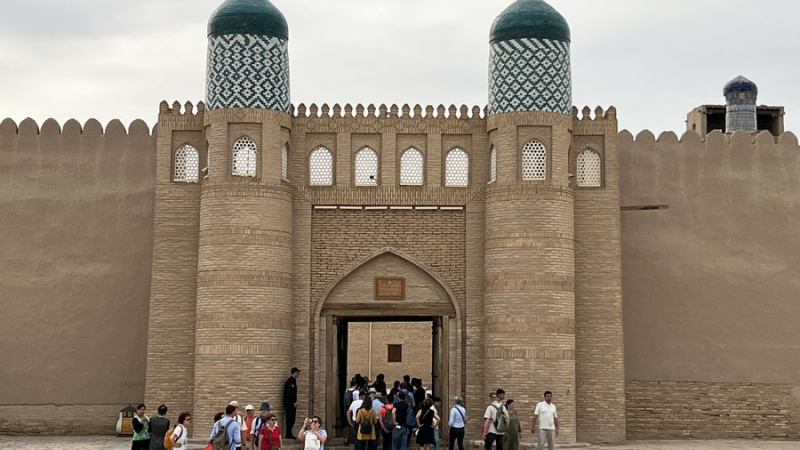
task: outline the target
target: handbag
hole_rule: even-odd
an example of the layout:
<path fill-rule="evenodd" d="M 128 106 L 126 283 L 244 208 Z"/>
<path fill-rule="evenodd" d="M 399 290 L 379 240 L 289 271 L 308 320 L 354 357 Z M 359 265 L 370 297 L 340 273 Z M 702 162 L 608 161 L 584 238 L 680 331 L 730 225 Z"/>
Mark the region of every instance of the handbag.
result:
<path fill-rule="evenodd" d="M 204 448 L 204 450 L 213 450 L 213 445 L 214 444 L 211 443 L 207 444 Z"/>

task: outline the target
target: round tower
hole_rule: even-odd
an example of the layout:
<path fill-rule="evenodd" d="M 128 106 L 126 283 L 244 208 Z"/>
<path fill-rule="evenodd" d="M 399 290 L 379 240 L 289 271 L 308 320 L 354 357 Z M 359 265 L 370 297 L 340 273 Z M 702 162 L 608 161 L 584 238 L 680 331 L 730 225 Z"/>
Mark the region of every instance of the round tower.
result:
<path fill-rule="evenodd" d="M 723 93 L 726 99 L 726 133 L 732 133 L 738 130 L 753 131 L 757 131 L 757 108 L 756 104 L 758 92 L 757 84 L 742 76 L 738 76 L 726 84 L 723 89 Z"/>
<path fill-rule="evenodd" d="M 204 121 L 209 163 L 208 174 L 201 187 L 200 234 L 198 261 L 194 415 L 202 429 L 207 429 L 212 417 L 233 399 L 254 403 L 268 398 L 275 409 L 282 409 L 282 382 L 289 376 L 288 369 L 293 365 L 292 340 L 292 196 L 287 180 L 288 144 L 291 130 L 287 23 L 281 12 L 267 0 L 227 0 L 211 15 L 208 30 L 207 105 Z"/>
<path fill-rule="evenodd" d="M 485 390 L 506 389 L 509 397 L 526 397 L 540 401 L 545 390 L 553 391 L 563 425 L 560 439 L 575 441 L 575 371 L 574 200 L 568 172 L 572 132 L 572 99 L 570 53 L 570 29 L 565 19 L 543 0 L 518 0 L 498 16 L 491 29 L 489 112 L 488 122 L 492 173 L 486 195 L 485 312 Z M 524 411 L 534 407 L 532 403 L 523 406 Z"/>

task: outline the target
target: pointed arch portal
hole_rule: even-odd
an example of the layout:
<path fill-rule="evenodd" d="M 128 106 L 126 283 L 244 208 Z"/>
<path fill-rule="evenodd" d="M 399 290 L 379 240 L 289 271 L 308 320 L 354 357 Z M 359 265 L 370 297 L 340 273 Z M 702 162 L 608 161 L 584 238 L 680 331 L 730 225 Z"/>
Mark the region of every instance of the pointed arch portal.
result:
<path fill-rule="evenodd" d="M 342 395 L 349 385 L 348 370 L 348 332 L 350 324 L 356 322 L 427 322 L 431 324 L 431 374 L 410 374 L 422 377 L 435 393 L 443 399 L 441 411 L 443 423 L 447 423 L 451 387 L 457 390 L 462 383 L 457 375 L 461 362 L 456 349 L 460 348 L 460 320 L 462 313 L 451 290 L 438 274 L 412 257 L 394 248 L 383 248 L 345 269 L 317 300 L 316 313 L 318 320 L 318 341 L 320 350 L 316 366 L 325 371 L 322 377 L 325 386 L 324 405 L 314 405 L 314 409 L 325 411 L 327 424 L 335 425 L 337 437 L 347 432 Z M 377 280 L 385 277 L 400 278 L 404 280 L 404 299 L 383 300 L 376 297 L 375 287 Z M 446 435 L 446 427 L 441 431 Z M 387 380 L 388 385 L 394 380 Z"/>

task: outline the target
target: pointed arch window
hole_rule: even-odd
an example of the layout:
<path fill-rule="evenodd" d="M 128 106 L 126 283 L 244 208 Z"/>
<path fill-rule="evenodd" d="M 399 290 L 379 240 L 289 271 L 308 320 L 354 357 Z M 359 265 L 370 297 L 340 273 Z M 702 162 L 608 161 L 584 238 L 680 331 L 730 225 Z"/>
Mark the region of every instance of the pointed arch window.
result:
<path fill-rule="evenodd" d="M 288 145 L 284 144 L 282 148 L 281 157 L 281 174 L 282 180 L 289 181 L 288 174 L 288 170 L 289 154 Z"/>
<path fill-rule="evenodd" d="M 333 183 L 333 160 L 332 153 L 326 147 L 320 146 L 313 150 L 309 157 L 309 184 L 313 186 L 331 186 Z"/>
<path fill-rule="evenodd" d="M 354 184 L 357 186 L 377 186 L 378 182 L 378 156 L 376 152 L 368 147 L 364 147 L 355 154 L 355 169 Z"/>
<path fill-rule="evenodd" d="M 178 182 L 196 183 L 199 179 L 199 153 L 196 148 L 189 144 L 185 144 L 176 150 L 174 156 L 174 170 L 173 181 Z"/>
<path fill-rule="evenodd" d="M 497 153 L 496 148 L 492 145 L 490 152 L 490 172 L 489 183 L 493 183 L 496 182 L 497 176 Z"/>
<path fill-rule="evenodd" d="M 469 178 L 469 156 L 463 149 L 456 147 L 448 152 L 445 159 L 445 186 L 452 187 L 464 187 L 468 186 Z"/>
<path fill-rule="evenodd" d="M 537 140 L 532 140 L 524 145 L 522 152 L 522 180 L 545 180 L 547 171 L 547 152 L 545 146 Z"/>
<path fill-rule="evenodd" d="M 257 148 L 255 142 L 248 137 L 242 137 L 235 142 L 233 148 L 233 168 L 232 173 L 235 176 L 250 177 L 255 177 L 257 169 Z"/>
<path fill-rule="evenodd" d="M 402 153 L 400 161 L 400 184 L 410 186 L 420 186 L 424 184 L 424 157 L 421 151 L 413 147 L 410 147 Z"/>
<path fill-rule="evenodd" d="M 588 148 L 580 152 L 577 158 L 577 163 L 576 178 L 578 187 L 602 187 L 602 161 L 599 153 L 592 149 Z"/>

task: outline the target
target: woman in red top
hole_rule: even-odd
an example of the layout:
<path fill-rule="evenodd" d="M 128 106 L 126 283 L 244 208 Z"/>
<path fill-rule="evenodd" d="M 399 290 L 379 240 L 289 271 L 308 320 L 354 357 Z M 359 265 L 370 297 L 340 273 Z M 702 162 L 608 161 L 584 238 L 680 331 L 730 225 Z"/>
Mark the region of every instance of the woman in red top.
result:
<path fill-rule="evenodd" d="M 266 426 L 262 427 L 259 433 L 258 444 L 258 448 L 262 450 L 278 450 L 282 448 L 282 440 L 280 427 L 277 424 L 277 419 L 276 415 L 271 413 L 266 417 Z"/>

